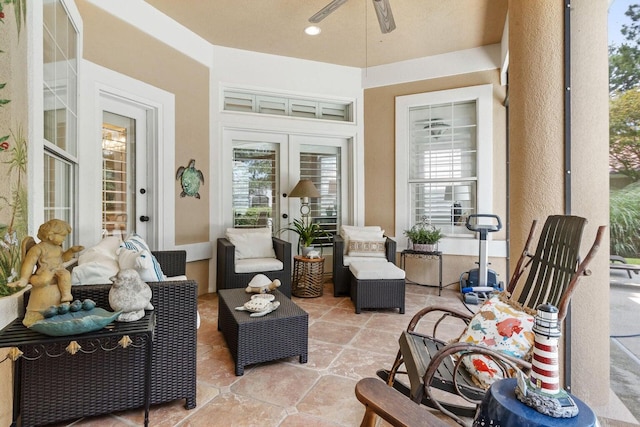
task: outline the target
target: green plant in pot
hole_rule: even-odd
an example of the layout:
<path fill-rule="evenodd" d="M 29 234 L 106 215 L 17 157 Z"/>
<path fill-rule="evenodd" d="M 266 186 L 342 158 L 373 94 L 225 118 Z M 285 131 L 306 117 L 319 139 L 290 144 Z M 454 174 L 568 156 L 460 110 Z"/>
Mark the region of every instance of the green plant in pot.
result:
<path fill-rule="evenodd" d="M 318 223 L 310 222 L 307 224 L 301 219 L 294 219 L 294 221 L 288 226 L 281 229 L 279 233 L 286 231 L 291 231 L 298 234 L 298 250 L 303 254 L 301 255 L 306 256 L 309 250 L 313 249 L 313 243 L 316 239 L 324 237 L 330 237 L 330 234 L 323 229 Z"/>
<path fill-rule="evenodd" d="M 408 230 L 404 230 L 404 235 L 408 237 L 411 240 L 414 250 L 426 252 L 432 252 L 436 250 L 437 246 L 436 246 L 443 236 L 443 234 L 441 230 L 431 225 L 417 224 Z"/>

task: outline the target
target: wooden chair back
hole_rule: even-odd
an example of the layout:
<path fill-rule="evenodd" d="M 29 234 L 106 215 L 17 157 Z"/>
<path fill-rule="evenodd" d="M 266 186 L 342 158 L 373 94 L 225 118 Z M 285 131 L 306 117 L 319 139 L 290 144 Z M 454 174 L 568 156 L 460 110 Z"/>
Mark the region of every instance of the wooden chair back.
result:
<path fill-rule="evenodd" d="M 579 252 L 586 219 L 578 216 L 562 215 L 553 215 L 548 217 L 539 236 L 537 248 L 533 254 L 528 251 L 537 227 L 537 221 L 533 222 L 526 244 L 507 289 L 512 294 L 512 298 L 523 306 L 535 310 L 539 304 L 549 303 L 559 308 L 559 320 L 564 319 L 570 298 L 580 277 L 590 274 L 587 267 L 600 244 L 605 227 L 599 227 L 595 241 L 584 260 L 580 261 Z M 526 280 L 520 280 L 527 271 Z"/>

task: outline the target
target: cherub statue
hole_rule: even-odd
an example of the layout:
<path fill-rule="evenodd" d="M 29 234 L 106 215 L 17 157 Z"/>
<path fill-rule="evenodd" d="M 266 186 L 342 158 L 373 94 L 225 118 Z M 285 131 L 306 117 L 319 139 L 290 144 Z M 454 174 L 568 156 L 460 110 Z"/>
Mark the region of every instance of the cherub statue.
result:
<path fill-rule="evenodd" d="M 41 311 L 53 305 L 57 305 L 63 302 L 71 302 L 73 298 L 71 292 L 71 273 L 65 268 L 64 263 L 72 259 L 74 254 L 83 250 L 84 246 L 73 246 L 66 251 L 62 249 L 62 244 L 72 229 L 66 222 L 58 219 L 51 219 L 40 226 L 37 236 L 41 241 L 36 244 L 32 236 L 25 237 L 22 242 L 22 254 L 23 260 L 20 272 L 20 278 L 16 281 L 9 284 L 10 287 L 23 287 L 30 283 L 32 288 L 23 323 L 26 327 L 43 318 Z"/>

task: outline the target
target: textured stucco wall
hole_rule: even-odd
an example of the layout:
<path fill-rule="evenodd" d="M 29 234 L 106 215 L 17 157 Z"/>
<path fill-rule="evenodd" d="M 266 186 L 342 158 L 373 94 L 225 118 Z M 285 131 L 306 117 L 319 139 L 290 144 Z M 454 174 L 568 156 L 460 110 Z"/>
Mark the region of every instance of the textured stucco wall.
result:
<path fill-rule="evenodd" d="M 570 173 L 564 169 L 564 111 L 563 2 L 550 0 L 540 1 L 514 0 L 509 2 L 510 18 L 510 71 L 510 131 L 509 136 L 510 156 L 510 211 L 512 224 L 529 223 L 535 218 L 542 220 L 551 214 L 563 214 L 568 207 L 572 214 L 586 217 L 589 222 L 583 238 L 583 257 L 589 244 L 593 242 L 597 225 L 608 224 L 608 180 L 607 169 L 608 125 L 606 24 L 607 4 L 606 0 L 595 0 L 572 3 L 571 66 L 571 112 L 572 161 Z M 608 289 L 607 244 L 606 241 L 592 266 L 593 276 L 583 279 L 573 298 L 568 326 L 570 331 L 563 348 L 570 348 L 571 366 L 570 377 L 571 391 L 591 405 L 604 405 L 609 399 Z M 511 237 L 511 255 L 514 260 L 526 239 L 525 229 L 513 227 Z M 571 205 L 565 205 L 564 181 L 571 176 Z"/>

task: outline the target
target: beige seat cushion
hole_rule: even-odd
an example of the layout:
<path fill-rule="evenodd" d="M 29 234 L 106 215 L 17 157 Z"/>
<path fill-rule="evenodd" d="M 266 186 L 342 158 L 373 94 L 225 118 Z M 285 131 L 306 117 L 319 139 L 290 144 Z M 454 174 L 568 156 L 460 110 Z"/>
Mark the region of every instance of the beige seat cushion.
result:
<path fill-rule="evenodd" d="M 361 261 L 359 262 L 384 263 L 388 262 L 386 258 L 372 257 L 360 257 L 348 256 L 348 255 L 343 257 L 343 265 L 346 267 L 350 266 L 351 263 Z"/>
<path fill-rule="evenodd" d="M 275 271 L 279 271 L 284 268 L 283 263 L 279 260 L 275 258 L 251 258 L 247 259 L 236 260 L 235 265 L 235 273 L 251 273 L 256 272 Z"/>
<path fill-rule="evenodd" d="M 350 264 L 349 268 L 354 277 L 359 280 L 380 280 L 405 279 L 405 271 L 399 268 L 390 262 L 379 262 L 355 261 Z"/>

